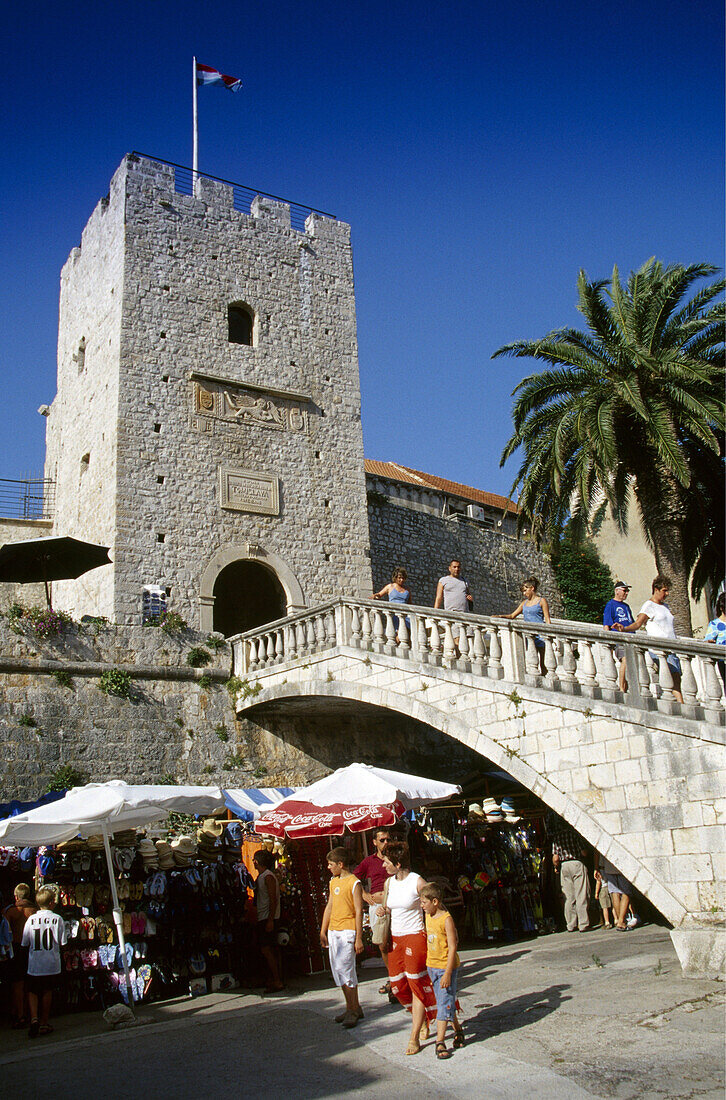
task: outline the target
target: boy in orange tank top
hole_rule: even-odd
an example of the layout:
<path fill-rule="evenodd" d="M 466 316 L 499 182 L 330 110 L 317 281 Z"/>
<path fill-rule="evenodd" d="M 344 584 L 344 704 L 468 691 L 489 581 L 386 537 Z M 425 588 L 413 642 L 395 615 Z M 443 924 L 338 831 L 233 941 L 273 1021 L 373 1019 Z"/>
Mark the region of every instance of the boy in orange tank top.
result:
<path fill-rule="evenodd" d="M 345 1010 L 334 1018 L 346 1028 L 354 1028 L 363 1016 L 358 997 L 358 982 L 356 970 L 356 956 L 363 952 L 362 929 L 363 914 L 362 883 L 349 871 L 349 857 L 345 848 L 338 847 L 330 850 L 327 861 L 331 879 L 329 900 L 324 911 L 320 933 L 321 946 L 328 948 L 332 975 L 336 984 L 341 987 L 345 998 Z"/>
<path fill-rule="evenodd" d="M 441 888 L 435 883 L 428 883 L 421 890 L 421 905 L 425 915 L 427 942 L 427 970 L 436 995 L 437 1015 L 436 1058 L 447 1059 L 452 1055 L 444 1043 L 448 1022 L 452 1023 L 454 1031 L 453 1048 L 461 1048 L 464 1044 L 464 1033 L 457 1016 L 457 981 L 460 962 L 457 951 L 458 937 L 453 918 L 443 905 Z"/>

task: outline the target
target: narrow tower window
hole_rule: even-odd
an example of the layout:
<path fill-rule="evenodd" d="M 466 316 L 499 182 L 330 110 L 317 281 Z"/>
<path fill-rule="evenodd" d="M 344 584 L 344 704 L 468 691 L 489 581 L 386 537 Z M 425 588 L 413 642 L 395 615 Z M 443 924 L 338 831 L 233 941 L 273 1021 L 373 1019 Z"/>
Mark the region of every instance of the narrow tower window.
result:
<path fill-rule="evenodd" d="M 80 342 L 77 353 L 76 358 L 78 373 L 79 374 L 83 373 L 85 366 L 85 349 L 86 347 L 85 336 Z"/>
<path fill-rule="evenodd" d="M 228 305 L 228 342 L 252 346 L 253 342 L 254 313 L 246 304 L 237 302 Z"/>

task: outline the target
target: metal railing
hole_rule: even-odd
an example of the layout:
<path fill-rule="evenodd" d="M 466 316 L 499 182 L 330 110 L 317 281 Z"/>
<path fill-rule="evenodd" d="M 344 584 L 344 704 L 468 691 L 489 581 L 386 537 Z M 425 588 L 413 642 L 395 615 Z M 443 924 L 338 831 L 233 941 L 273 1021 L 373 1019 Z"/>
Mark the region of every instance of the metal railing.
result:
<path fill-rule="evenodd" d="M 725 655 L 714 644 L 684 639 L 664 640 L 645 635 L 619 635 L 588 624 L 533 624 L 487 616 L 444 612 L 424 607 L 393 605 L 377 601 L 340 598 L 287 617 L 232 638 L 235 674 L 244 677 L 332 648 L 344 646 L 369 652 L 384 653 L 419 666 L 438 666 L 492 679 L 544 688 L 565 695 L 582 696 L 724 725 L 726 702 L 719 666 Z M 667 655 L 675 654 L 680 661 L 682 705 L 673 698 L 674 681 Z M 617 678 L 621 652 L 626 663 L 627 692 L 621 692 Z"/>
<path fill-rule="evenodd" d="M 337 220 L 335 215 L 317 209 L 313 207 L 291 201 L 270 193 L 203 172 L 197 172 L 197 176 L 223 183 L 233 188 L 233 204 L 235 209 L 248 214 L 251 212 L 251 202 L 258 196 L 288 205 L 290 209 L 291 227 L 301 231 L 305 229 L 305 221 L 310 214 L 314 213 L 332 220 Z M 175 168 L 175 190 L 180 194 L 193 196 L 193 172 L 191 168 L 157 157 L 135 151 L 131 155 Z"/>
<path fill-rule="evenodd" d="M 52 519 L 55 501 L 55 482 L 50 479 L 40 478 L 31 478 L 27 479 L 0 479 L 0 515 L 4 518 L 27 519 Z"/>

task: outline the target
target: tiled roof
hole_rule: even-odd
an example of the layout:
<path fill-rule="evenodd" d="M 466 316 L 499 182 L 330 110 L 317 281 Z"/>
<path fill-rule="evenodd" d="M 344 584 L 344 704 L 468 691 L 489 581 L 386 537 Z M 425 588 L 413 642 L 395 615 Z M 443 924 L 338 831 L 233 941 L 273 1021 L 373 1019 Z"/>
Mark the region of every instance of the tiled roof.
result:
<path fill-rule="evenodd" d="M 365 459 L 365 472 L 371 475 L 390 479 L 424 488 L 442 492 L 493 508 L 518 513 L 518 508 L 516 504 L 499 495 L 486 492 L 469 486 L 432 475 L 392 462 Z"/>

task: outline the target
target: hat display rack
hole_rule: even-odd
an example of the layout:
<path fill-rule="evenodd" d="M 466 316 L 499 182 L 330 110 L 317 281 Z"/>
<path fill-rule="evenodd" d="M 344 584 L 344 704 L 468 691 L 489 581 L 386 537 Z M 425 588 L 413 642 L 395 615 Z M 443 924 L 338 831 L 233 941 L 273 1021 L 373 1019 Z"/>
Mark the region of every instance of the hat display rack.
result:
<path fill-rule="evenodd" d="M 439 806 L 429 806 L 410 826 L 408 840 L 416 859 L 415 866 L 425 878 L 439 883 L 444 889 L 445 904 L 454 911 L 460 936 L 477 941 L 496 941 L 541 934 L 554 930 L 554 913 L 549 913 L 543 879 L 546 840 L 542 806 L 532 805 L 524 793 L 499 795 L 498 800 L 489 794 L 472 801 L 458 800 Z"/>

